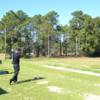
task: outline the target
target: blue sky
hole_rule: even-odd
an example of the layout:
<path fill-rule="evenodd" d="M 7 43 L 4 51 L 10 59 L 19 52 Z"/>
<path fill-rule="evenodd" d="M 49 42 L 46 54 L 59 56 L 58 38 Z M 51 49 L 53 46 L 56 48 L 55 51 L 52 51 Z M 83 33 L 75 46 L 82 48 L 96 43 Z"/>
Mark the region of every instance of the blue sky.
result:
<path fill-rule="evenodd" d="M 10 10 L 16 11 L 18 10 L 22 10 L 28 14 L 29 16 L 33 16 L 37 14 L 41 14 L 43 15 L 47 13 L 52 10 L 56 11 L 60 15 L 59 18 L 60 24 L 67 24 L 70 19 L 72 18 L 71 13 L 74 11 L 78 10 L 82 10 L 83 12 L 88 14 L 92 16 L 93 17 L 100 16 L 100 0 L 0 0 L 0 17 L 1 19 L 3 15 Z"/>

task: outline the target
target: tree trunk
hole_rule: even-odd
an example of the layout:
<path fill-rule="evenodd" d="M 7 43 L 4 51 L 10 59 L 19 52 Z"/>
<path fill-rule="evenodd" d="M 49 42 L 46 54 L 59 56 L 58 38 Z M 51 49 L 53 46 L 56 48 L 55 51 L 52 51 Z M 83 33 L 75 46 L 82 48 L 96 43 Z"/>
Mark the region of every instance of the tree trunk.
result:
<path fill-rule="evenodd" d="M 60 40 L 60 57 L 62 54 L 62 44 Z"/>
<path fill-rule="evenodd" d="M 75 56 L 79 55 L 78 54 L 78 41 L 76 36 L 75 41 Z"/>
<path fill-rule="evenodd" d="M 49 34 L 48 37 L 48 57 L 50 57 L 50 45 Z"/>

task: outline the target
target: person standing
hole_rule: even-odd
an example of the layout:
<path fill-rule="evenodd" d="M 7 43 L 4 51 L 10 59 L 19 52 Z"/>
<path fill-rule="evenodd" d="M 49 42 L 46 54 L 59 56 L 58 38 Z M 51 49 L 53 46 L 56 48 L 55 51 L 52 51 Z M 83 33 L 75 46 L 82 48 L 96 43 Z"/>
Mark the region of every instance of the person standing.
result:
<path fill-rule="evenodd" d="M 16 49 L 14 53 L 13 51 L 12 64 L 13 62 L 14 74 L 12 78 L 11 78 L 9 82 L 11 86 L 12 82 L 16 83 L 18 80 L 18 76 L 20 69 L 20 50 L 18 49 Z"/>

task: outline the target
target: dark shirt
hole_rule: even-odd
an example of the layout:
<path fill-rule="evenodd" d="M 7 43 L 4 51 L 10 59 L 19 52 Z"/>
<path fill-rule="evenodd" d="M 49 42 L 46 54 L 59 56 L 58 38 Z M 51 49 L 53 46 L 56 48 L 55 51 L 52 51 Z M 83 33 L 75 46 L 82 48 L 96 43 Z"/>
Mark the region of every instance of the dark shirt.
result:
<path fill-rule="evenodd" d="M 19 53 L 13 53 L 13 57 L 12 60 L 13 64 L 19 64 L 20 62 L 20 57 Z"/>

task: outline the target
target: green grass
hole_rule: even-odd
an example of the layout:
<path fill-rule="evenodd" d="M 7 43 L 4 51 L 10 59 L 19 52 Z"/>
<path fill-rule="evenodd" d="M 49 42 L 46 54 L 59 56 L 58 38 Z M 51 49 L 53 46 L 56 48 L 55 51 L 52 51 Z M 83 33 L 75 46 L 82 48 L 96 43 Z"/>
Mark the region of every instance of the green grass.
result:
<path fill-rule="evenodd" d="M 0 100 L 85 100 L 85 95 L 88 94 L 100 95 L 100 77 L 93 76 L 80 74 L 79 73 L 65 72 L 52 69 L 50 69 L 43 66 L 46 65 L 51 65 L 57 67 L 64 67 L 77 69 L 91 71 L 100 73 L 100 58 L 35 58 L 33 59 L 21 59 L 21 68 L 19 76 L 19 81 L 23 82 L 22 83 L 14 85 L 9 85 L 9 80 L 12 76 L 13 74 L 4 75 L 0 75 L 0 88 L 8 92 L 5 94 L 0 95 Z M 13 72 L 12 64 L 10 63 L 11 61 L 9 60 L 3 61 L 3 64 L 0 65 L 0 70 L 8 70 L 9 72 Z M 61 93 L 54 93 L 49 91 L 48 86 L 56 86 L 62 88 L 62 89 Z M 42 81 L 48 81 L 48 83 L 46 84 L 37 84 L 37 82 L 41 82 Z M 30 80 L 34 78 L 35 77 L 42 77 L 43 79 L 34 80 Z"/>

